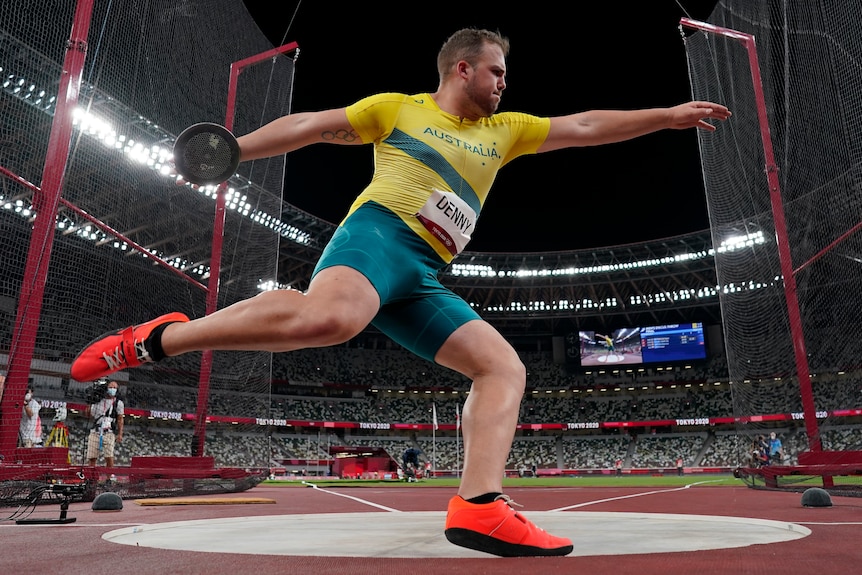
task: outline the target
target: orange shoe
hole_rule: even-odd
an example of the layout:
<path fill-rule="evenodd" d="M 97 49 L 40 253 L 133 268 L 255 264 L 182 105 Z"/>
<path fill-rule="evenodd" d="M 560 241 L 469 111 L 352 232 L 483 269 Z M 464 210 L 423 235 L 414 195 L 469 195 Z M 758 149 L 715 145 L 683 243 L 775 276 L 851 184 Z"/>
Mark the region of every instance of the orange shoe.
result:
<path fill-rule="evenodd" d="M 146 323 L 101 335 L 85 347 L 71 363 L 71 377 L 80 382 L 94 381 L 121 370 L 154 361 L 151 356 L 147 341 L 155 328 L 175 322 L 188 322 L 189 318 L 182 313 L 174 312 L 159 317 Z"/>
<path fill-rule="evenodd" d="M 551 535 L 536 526 L 511 507 L 514 502 L 507 496 L 501 495 L 491 504 L 473 504 L 458 496 L 453 497 L 449 503 L 444 535 L 452 544 L 504 557 L 543 556 L 561 556 L 569 554 L 573 549 L 571 540 Z"/>

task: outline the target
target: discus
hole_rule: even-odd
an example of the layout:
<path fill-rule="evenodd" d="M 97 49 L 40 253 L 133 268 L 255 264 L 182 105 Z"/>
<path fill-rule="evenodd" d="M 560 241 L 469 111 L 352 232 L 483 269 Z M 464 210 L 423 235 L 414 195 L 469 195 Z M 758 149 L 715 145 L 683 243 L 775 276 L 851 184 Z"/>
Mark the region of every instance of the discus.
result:
<path fill-rule="evenodd" d="M 195 124 L 185 129 L 176 140 L 173 147 L 175 169 L 182 178 L 195 185 L 214 185 L 222 183 L 234 175 L 240 162 L 240 149 L 237 141 L 233 134 L 223 126 L 213 123 L 204 122 Z"/>

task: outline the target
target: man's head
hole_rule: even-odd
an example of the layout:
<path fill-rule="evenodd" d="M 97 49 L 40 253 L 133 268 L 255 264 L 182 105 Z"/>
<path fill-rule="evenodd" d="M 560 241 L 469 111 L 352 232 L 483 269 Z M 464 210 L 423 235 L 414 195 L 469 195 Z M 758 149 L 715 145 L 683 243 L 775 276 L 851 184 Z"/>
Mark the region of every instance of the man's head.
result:
<path fill-rule="evenodd" d="M 110 396 L 112 397 L 116 395 L 118 391 L 118 383 L 115 381 L 109 381 L 107 384 L 106 393 Z"/>
<path fill-rule="evenodd" d="M 438 54 L 437 61 L 438 71 L 441 81 L 453 72 L 458 61 L 464 60 L 474 67 L 487 45 L 495 45 L 499 47 L 504 57 L 508 55 L 509 49 L 509 40 L 498 33 L 483 29 L 465 28 L 454 33 L 445 41 Z"/>
<path fill-rule="evenodd" d="M 439 51 L 437 63 L 441 86 L 450 85 L 458 79 L 459 90 L 463 90 L 462 106 L 465 108 L 464 115 L 472 119 L 490 116 L 495 112 L 499 104 L 502 92 L 505 88 L 505 79 L 506 69 L 505 58 L 509 50 L 509 40 L 498 33 L 480 29 L 466 28 L 456 32 L 449 37 Z"/>

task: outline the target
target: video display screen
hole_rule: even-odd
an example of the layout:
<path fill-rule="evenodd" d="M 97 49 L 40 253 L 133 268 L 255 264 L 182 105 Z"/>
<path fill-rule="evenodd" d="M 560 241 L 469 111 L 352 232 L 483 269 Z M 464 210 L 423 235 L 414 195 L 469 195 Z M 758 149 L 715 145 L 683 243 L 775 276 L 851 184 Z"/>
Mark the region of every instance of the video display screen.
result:
<path fill-rule="evenodd" d="M 648 363 L 706 359 L 706 349 L 704 337 L 704 327 L 702 323 L 688 323 L 646 327 L 641 329 L 641 343 L 643 362 Z"/>
<path fill-rule="evenodd" d="M 624 365 L 639 364 L 643 363 L 640 328 L 623 328 L 605 334 L 592 331 L 579 331 L 581 366 L 587 367 L 594 366 Z"/>
<path fill-rule="evenodd" d="M 582 367 L 593 367 L 619 365 L 630 365 L 706 359 L 706 351 L 703 323 L 687 323 L 617 329 L 606 334 L 593 331 L 579 331 L 580 363 Z"/>

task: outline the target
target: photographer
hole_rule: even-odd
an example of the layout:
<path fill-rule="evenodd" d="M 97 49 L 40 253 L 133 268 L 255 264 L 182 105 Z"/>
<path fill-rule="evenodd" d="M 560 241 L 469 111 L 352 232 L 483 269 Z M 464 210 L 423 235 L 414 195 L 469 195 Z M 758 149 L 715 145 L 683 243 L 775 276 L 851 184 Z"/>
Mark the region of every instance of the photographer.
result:
<path fill-rule="evenodd" d="M 114 467 L 114 456 L 115 442 L 122 442 L 123 435 L 124 407 L 123 401 L 117 397 L 118 385 L 117 381 L 110 381 L 106 384 L 102 383 L 96 384 L 87 413 L 92 420 L 91 430 L 88 437 L 86 457 L 90 466 L 95 466 L 100 453 L 104 455 L 106 467 Z"/>

